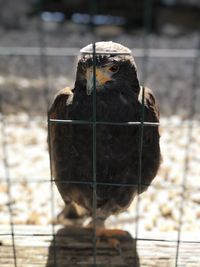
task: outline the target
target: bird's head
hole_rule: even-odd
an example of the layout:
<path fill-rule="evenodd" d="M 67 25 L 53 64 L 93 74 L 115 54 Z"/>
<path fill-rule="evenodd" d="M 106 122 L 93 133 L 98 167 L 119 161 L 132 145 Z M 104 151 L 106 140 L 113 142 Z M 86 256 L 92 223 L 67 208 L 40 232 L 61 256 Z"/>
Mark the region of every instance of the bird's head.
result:
<path fill-rule="evenodd" d="M 101 93 L 110 92 L 110 90 L 114 90 L 116 92 L 119 90 L 124 90 L 125 87 L 127 91 L 128 90 L 134 90 L 137 94 L 139 91 L 139 83 L 137 77 L 137 72 L 135 62 L 130 49 L 120 44 L 109 41 L 110 42 L 99 42 L 95 43 L 95 50 L 96 54 L 95 61 L 95 68 L 93 67 L 94 63 L 93 52 L 93 45 L 91 44 L 81 49 L 81 57 L 78 63 L 76 82 L 77 87 L 84 89 L 89 96 L 94 88 L 94 81 L 96 81 L 96 89 L 97 93 Z M 94 77 L 94 72 L 95 74 L 95 80 Z"/>

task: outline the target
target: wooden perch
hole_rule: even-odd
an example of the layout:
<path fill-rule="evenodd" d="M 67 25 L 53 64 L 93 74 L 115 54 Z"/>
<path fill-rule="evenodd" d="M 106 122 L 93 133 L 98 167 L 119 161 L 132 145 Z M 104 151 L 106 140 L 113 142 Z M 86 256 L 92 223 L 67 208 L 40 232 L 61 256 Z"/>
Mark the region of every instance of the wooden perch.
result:
<path fill-rule="evenodd" d="M 90 229 L 70 227 L 63 228 L 56 230 L 54 239 L 52 238 L 51 229 L 43 227 L 21 226 L 21 228 L 15 227 L 15 246 L 17 262 L 17 267 L 90 267 L 94 267 L 94 252 L 93 231 Z M 106 240 L 102 240 L 97 246 L 96 253 L 96 267 L 107 267 L 111 266 L 116 267 L 170 267 L 175 266 L 176 242 L 149 241 L 145 240 L 137 240 L 137 250 L 136 247 L 136 242 L 130 235 L 117 237 L 120 242 L 120 251 L 112 247 Z M 200 267 L 200 244 L 182 243 L 180 249 L 180 258 L 178 266 L 187 267 Z M 0 267 L 14 267 L 12 241 L 11 236 L 0 235 Z M 10 233 L 8 225 L 4 230 L 0 226 L 0 234 Z"/>

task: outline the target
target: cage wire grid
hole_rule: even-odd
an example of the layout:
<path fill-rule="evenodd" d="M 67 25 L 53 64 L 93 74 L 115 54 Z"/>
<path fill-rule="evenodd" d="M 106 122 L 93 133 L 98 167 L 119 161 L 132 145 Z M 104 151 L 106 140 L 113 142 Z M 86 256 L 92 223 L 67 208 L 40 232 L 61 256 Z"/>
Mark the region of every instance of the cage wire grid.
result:
<path fill-rule="evenodd" d="M 51 123 L 78 124 L 85 124 L 92 125 L 93 133 L 93 177 L 92 181 L 89 181 L 85 184 L 90 184 L 93 188 L 93 218 L 96 218 L 96 187 L 101 185 L 114 186 L 136 186 L 139 193 L 141 191 L 141 187 L 147 185 L 141 183 L 142 157 L 143 135 L 143 131 L 144 127 L 159 127 L 158 123 L 145 122 L 144 101 L 144 87 L 142 93 L 142 97 L 141 120 L 137 122 L 117 123 L 96 121 L 96 61 L 95 63 L 97 53 L 96 52 L 95 41 L 93 44 L 93 51 L 91 55 L 93 58 L 93 79 L 94 89 L 92 97 L 93 109 L 93 117 L 92 121 L 70 120 L 54 120 L 47 117 L 48 129 Z M 122 127 L 139 127 L 140 129 L 139 156 L 138 154 L 139 164 L 138 174 L 139 180 L 138 184 L 100 183 L 96 180 L 96 126 L 101 124 L 112 125 L 119 125 Z M 195 111 L 195 104 L 196 106 L 195 96 L 198 85 L 198 67 L 200 55 L 200 45 L 198 45 L 197 49 L 192 51 L 189 56 L 194 57 L 193 72 L 193 83 L 191 87 L 191 107 L 189 116 L 190 122 L 188 125 L 187 142 L 184 175 L 182 181 L 182 198 L 180 210 L 179 225 L 177 233 L 177 240 L 168 240 L 141 238 L 139 236 L 139 220 L 136 221 L 136 230 L 135 237 L 136 241 L 143 240 L 149 242 L 153 241 L 172 242 L 176 244 L 175 263 L 175 267 L 179 266 L 180 250 L 180 245 L 183 243 L 200 243 L 200 241 L 185 241 L 181 239 L 185 198 L 185 193 L 187 180 L 187 176 L 189 157 L 188 157 L 192 140 L 193 123 L 193 118 Z M 11 191 L 12 183 L 9 171 L 9 156 L 7 150 L 6 137 L 6 121 L 3 112 L 2 98 L 0 103 L 1 107 L 1 120 L 2 124 L 1 131 L 3 139 L 2 140 L 2 146 L 4 157 L 5 176 L 8 190 L 7 192 L 9 200 L 8 205 L 8 209 L 10 217 L 10 222 L 11 234 L 6 233 L 3 235 L 9 235 L 12 239 L 13 261 L 13 266 L 18 267 L 15 240 L 16 233 L 15 232 L 15 226 L 13 220 L 12 200 Z M 41 70 L 42 75 L 45 77 L 47 85 L 48 85 L 48 75 L 46 57 L 49 51 L 46 47 L 43 37 L 42 27 L 39 25 L 40 46 L 39 51 Z M 147 74 L 147 64 L 150 56 L 148 44 L 146 35 L 144 39 L 145 44 L 143 57 L 144 81 Z M 52 174 L 52 169 L 51 172 L 50 182 L 51 202 L 51 206 L 52 220 L 55 217 L 54 196 L 53 186 L 55 181 Z M 97 252 L 96 241 L 96 232 L 95 230 L 96 226 L 94 223 L 93 242 L 93 264 L 95 267 L 97 263 L 96 256 Z M 53 256 L 54 266 L 57 267 L 56 242 L 53 237 L 53 243 L 54 251 Z M 49 106 L 49 91 L 48 86 L 46 86 L 44 93 L 44 98 L 45 96 L 47 106 Z M 8 53 L 8 50 L 2 49 L 2 53 L 7 53 L 11 55 L 19 54 L 19 51 L 11 49 L 10 54 Z M 150 14 L 146 14 L 146 28 L 148 28 Z M 136 209 L 136 213 L 139 213 L 140 197 L 138 198 Z M 51 236 L 54 237 L 56 233 L 54 224 L 52 224 L 52 231 Z M 67 54 L 73 54 L 77 51 L 67 51 Z M 50 157 L 50 168 L 52 168 L 51 159 L 51 154 Z M 81 183 L 75 180 L 70 183 Z M 33 52 L 28 49 L 28 54 Z M 62 53 L 66 55 L 66 49 Z M 54 56 L 58 52 L 54 51 Z"/>
<path fill-rule="evenodd" d="M 83 124 L 93 125 L 93 180 L 85 183 L 93 186 L 93 216 L 95 219 L 96 213 L 96 186 L 106 185 L 109 186 L 135 186 L 138 188 L 138 192 L 140 192 L 142 186 L 147 185 L 141 183 L 141 178 L 142 162 L 141 158 L 142 154 L 143 127 L 157 127 L 160 125 L 157 123 L 145 122 L 144 117 L 144 90 L 143 88 L 142 98 L 141 121 L 137 122 L 116 123 L 96 121 L 96 93 L 95 89 L 96 81 L 95 82 L 96 77 L 95 73 L 96 69 L 95 58 L 96 58 L 95 47 L 95 42 L 93 45 L 93 51 L 92 55 L 93 59 L 93 80 L 94 84 L 93 105 L 93 121 L 67 120 L 56 120 L 48 118 L 48 129 L 50 124 L 50 123 Z M 119 125 L 123 127 L 140 127 L 141 133 L 140 137 L 139 170 L 138 169 L 139 183 L 137 184 L 129 184 L 99 183 L 96 180 L 96 125 L 102 125 L 100 124 L 113 125 Z M 193 116 L 195 112 L 195 90 L 196 90 L 198 81 L 197 76 L 197 68 L 199 61 L 199 48 L 198 53 L 196 57 L 194 62 L 193 75 L 193 83 L 191 93 L 191 103 L 194 103 L 191 105 L 190 116 L 191 122 L 188 126 L 188 138 L 186 151 L 185 168 L 184 175 L 182 183 L 182 200 L 181 211 L 179 221 L 179 228 L 177 232 L 177 240 L 169 240 L 149 239 L 145 239 L 139 238 L 139 222 L 137 219 L 136 226 L 136 241 L 140 240 L 151 241 L 173 242 L 177 243 L 176 244 L 175 266 L 178 266 L 179 258 L 180 245 L 184 242 L 191 243 L 200 243 L 198 242 L 181 240 L 182 221 L 182 217 L 184 212 L 184 194 L 186 186 L 187 178 L 188 161 L 189 161 L 188 157 L 191 141 L 191 135 L 193 128 Z M 8 159 L 5 138 L 6 121 L 2 112 L 1 120 L 2 122 L 2 132 L 3 140 L 2 144 L 4 155 L 4 163 L 6 176 L 7 180 L 8 190 L 8 196 L 10 200 L 12 199 L 10 191 L 12 184 L 10 179 Z M 10 217 L 10 222 L 12 242 L 13 252 L 14 266 L 17 267 L 17 259 L 15 245 L 15 236 L 14 225 L 12 215 L 12 201 L 9 201 L 9 205 L 8 205 Z M 55 181 L 52 175 L 51 176 L 50 182 L 52 214 L 53 219 L 55 215 L 54 204 L 54 200 L 53 185 Z M 93 247 L 94 263 L 94 267 L 96 264 L 96 238 L 95 225 L 94 226 Z M 56 244 L 53 238 L 54 250 L 54 265 L 57 266 L 56 253 Z M 52 226 L 52 237 L 56 236 L 55 235 L 55 228 L 53 223 Z M 138 200 L 136 212 L 139 213 L 139 197 Z M 41 63 L 43 67 L 47 64 L 41 58 Z M 43 73 L 47 79 L 48 79 L 48 75 L 44 71 Z M 45 90 L 45 98 L 48 94 L 48 90 Z M 72 183 L 81 183 L 78 181 L 73 181 Z M 50 163 L 51 161 L 51 155 L 50 157 Z M 2 108 L 2 102 L 1 105 Z"/>
<path fill-rule="evenodd" d="M 95 217 L 96 203 L 96 185 L 122 185 L 120 184 L 99 183 L 95 181 L 96 175 L 96 171 L 95 167 L 96 159 L 95 155 L 96 149 L 96 144 L 95 140 L 96 134 L 96 124 L 108 124 L 113 125 L 112 123 L 100 122 L 96 121 L 96 116 L 93 116 L 93 122 L 87 121 L 73 121 L 69 120 L 67 121 L 57 120 L 53 120 L 48 118 L 48 123 L 75 123 L 82 124 L 80 123 L 89 124 L 93 124 L 93 141 L 94 139 L 93 147 L 94 145 L 93 152 L 94 155 L 93 160 L 94 168 L 93 173 L 94 177 L 93 182 L 89 182 L 87 183 L 93 185 L 94 191 L 94 210 L 93 212 Z M 141 122 L 136 122 L 118 123 L 120 124 L 114 123 L 114 125 L 119 125 L 128 127 L 133 126 L 140 126 L 142 130 L 142 128 L 146 126 L 158 126 L 158 123 L 150 123 L 144 121 L 144 116 L 143 109 L 142 107 L 141 115 Z M 15 249 L 15 240 L 14 225 L 12 221 L 12 209 L 10 204 L 9 206 L 10 220 L 12 240 L 13 244 L 13 254 L 14 258 L 15 266 L 17 266 L 17 261 Z M 9 198 L 11 198 L 10 193 L 11 182 L 9 178 L 10 177 L 9 172 L 9 168 L 7 159 L 6 145 L 4 141 L 3 146 L 4 152 L 5 158 L 4 156 L 5 162 L 4 160 L 5 167 L 8 186 L 8 190 Z M 178 266 L 179 248 L 181 242 L 180 237 L 181 239 L 181 229 L 183 209 L 183 204 L 182 204 L 181 211 L 180 225 L 178 233 L 177 245 L 176 260 L 176 266 Z M 186 158 L 185 173 L 182 186 L 183 190 L 183 199 L 182 203 L 184 202 L 184 194 L 187 172 L 188 157 Z M 191 139 L 191 133 L 193 125 L 191 123 L 188 128 L 188 145 L 186 150 L 189 150 Z M 194 66 L 194 81 L 196 81 L 196 73 L 199 54 L 196 58 Z M 51 179 L 52 204 L 52 216 L 55 215 L 53 207 L 53 192 L 52 188 L 54 180 L 52 176 Z M 93 94 L 93 105 L 94 115 L 96 115 L 96 96 L 97 95 Z M 6 123 L 2 115 L 2 135 L 5 135 L 4 129 L 6 128 Z M 96 238 L 94 233 L 94 265 L 96 260 L 95 258 L 96 252 Z M 124 184 L 121 186 L 138 186 L 138 191 L 142 184 L 140 183 L 137 185 Z M 192 108 L 190 114 L 191 120 L 194 112 L 195 105 L 191 105 Z M 142 135 L 141 133 L 140 154 L 140 158 L 142 151 Z M 193 101 L 195 90 L 192 90 L 191 99 Z M 55 230 L 52 224 L 52 235 L 55 236 Z M 95 74 L 95 64 L 95 62 L 92 67 Z M 142 167 L 142 163 L 141 161 L 139 172 L 140 173 Z M 196 88 L 196 84 L 193 84 L 192 88 Z M 95 51 L 94 49 L 93 56 L 95 59 Z M 95 87 L 95 75 L 94 76 L 94 89 Z M 92 45 L 95 50 L 95 44 Z M 79 183 L 78 181 L 74 181 L 74 183 Z M 55 257 L 55 265 L 56 263 L 56 255 Z M 143 105 L 141 106 L 144 107 L 144 104 L 142 100 Z M 139 238 L 136 239 L 139 240 Z"/>

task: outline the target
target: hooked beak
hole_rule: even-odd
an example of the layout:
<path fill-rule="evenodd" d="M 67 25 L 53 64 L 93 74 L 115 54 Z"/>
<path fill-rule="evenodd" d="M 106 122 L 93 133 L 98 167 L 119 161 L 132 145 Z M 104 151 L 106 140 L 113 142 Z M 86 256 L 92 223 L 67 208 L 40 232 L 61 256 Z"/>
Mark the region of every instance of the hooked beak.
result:
<path fill-rule="evenodd" d="M 96 90 L 99 90 L 103 88 L 106 82 L 111 81 L 112 79 L 110 73 L 108 73 L 106 68 L 100 68 L 96 67 L 95 71 L 96 77 Z M 87 95 L 90 95 L 92 91 L 94 88 L 94 80 L 93 71 L 93 67 L 91 67 L 86 70 L 86 74 L 87 86 L 86 84 L 87 91 Z"/>

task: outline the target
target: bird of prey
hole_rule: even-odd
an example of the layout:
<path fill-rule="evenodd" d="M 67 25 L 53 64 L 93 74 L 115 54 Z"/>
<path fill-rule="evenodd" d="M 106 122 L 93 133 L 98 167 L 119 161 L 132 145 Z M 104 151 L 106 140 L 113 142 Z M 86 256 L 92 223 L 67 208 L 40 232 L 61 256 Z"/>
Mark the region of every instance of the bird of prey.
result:
<path fill-rule="evenodd" d="M 152 90 L 140 86 L 137 76 L 137 71 L 135 62 L 131 52 L 126 46 L 108 41 L 95 43 L 96 54 L 94 58 L 92 43 L 81 49 L 81 56 L 78 62 L 76 77 L 74 88 L 67 87 L 58 92 L 48 114 L 50 120 L 48 141 L 53 173 L 56 184 L 70 214 L 75 216 L 77 205 L 83 207 L 88 217 L 92 217 L 94 208 L 93 179 L 94 170 L 93 153 L 94 137 L 96 144 L 96 161 L 95 165 L 96 173 L 96 205 L 95 226 L 103 227 L 105 221 L 110 215 L 119 213 L 127 209 L 136 195 L 146 190 L 156 175 L 159 167 L 161 157 L 160 153 L 158 124 L 159 120 L 159 113 Z M 94 118 L 93 113 L 93 102 L 94 88 L 96 99 L 96 136 L 93 135 L 94 128 L 92 123 Z M 127 122 L 141 122 L 142 111 L 145 122 L 155 123 L 157 125 L 143 126 L 143 133 L 141 129 L 141 125 Z M 62 121 L 68 119 L 68 124 Z M 95 73 L 93 66 L 95 60 Z M 141 183 L 139 191 L 138 183 Z M 96 80 L 96 86 L 93 85 Z M 142 152 L 140 151 L 142 143 Z"/>

